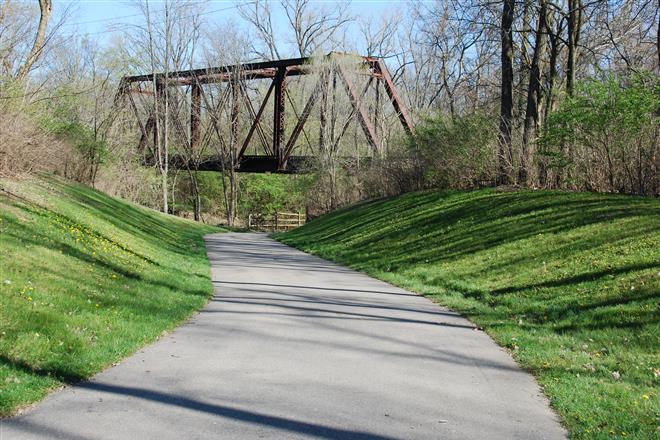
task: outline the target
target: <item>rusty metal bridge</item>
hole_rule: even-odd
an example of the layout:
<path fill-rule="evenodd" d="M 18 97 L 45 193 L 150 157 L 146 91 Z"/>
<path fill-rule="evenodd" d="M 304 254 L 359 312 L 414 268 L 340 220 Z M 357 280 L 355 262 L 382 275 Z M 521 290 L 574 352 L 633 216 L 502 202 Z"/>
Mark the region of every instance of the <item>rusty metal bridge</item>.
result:
<path fill-rule="evenodd" d="M 123 77 L 117 96 L 120 102 L 128 104 L 140 130 L 139 150 L 149 162 L 154 163 L 158 142 L 163 130 L 158 118 L 158 103 L 169 90 L 179 90 L 170 94 L 173 103 L 170 110 L 173 130 L 183 148 L 166 158 L 171 168 L 213 171 L 222 171 L 231 167 L 240 172 L 269 172 L 290 173 L 303 172 L 305 165 L 316 154 L 296 155 L 301 132 L 312 147 L 304 127 L 318 102 L 319 112 L 317 150 L 327 144 L 326 136 L 328 95 L 343 87 L 348 97 L 350 116 L 335 136 L 334 145 L 344 135 L 351 120 L 357 120 L 372 154 L 381 154 L 383 146 L 377 124 L 379 104 L 391 104 L 390 113 L 396 116 L 404 131 L 410 135 L 413 131 L 413 123 L 397 91 L 383 60 L 377 58 L 330 53 L 321 59 L 299 58 L 152 74 Z M 302 112 L 297 111 L 287 89 L 293 77 L 313 75 L 318 78 L 306 97 Z M 247 88 L 257 80 L 271 80 L 266 90 L 262 82 L 261 93 L 256 93 L 257 88 Z M 212 97 L 204 88 L 214 84 L 224 86 L 223 90 Z M 218 147 L 213 154 L 205 146 L 214 142 Z M 272 124 L 264 124 L 265 115 L 272 115 Z M 257 153 L 257 142 L 262 147 L 258 154 L 247 154 L 250 149 Z M 347 57 L 351 57 L 352 63 L 340 62 Z M 208 116 L 203 124 L 203 107 Z M 293 112 L 288 113 L 287 98 Z M 366 100 L 375 101 L 370 107 Z M 292 129 L 285 126 L 294 122 Z M 270 101 L 273 110 L 267 109 Z M 245 116 L 239 119 L 240 111 Z"/>

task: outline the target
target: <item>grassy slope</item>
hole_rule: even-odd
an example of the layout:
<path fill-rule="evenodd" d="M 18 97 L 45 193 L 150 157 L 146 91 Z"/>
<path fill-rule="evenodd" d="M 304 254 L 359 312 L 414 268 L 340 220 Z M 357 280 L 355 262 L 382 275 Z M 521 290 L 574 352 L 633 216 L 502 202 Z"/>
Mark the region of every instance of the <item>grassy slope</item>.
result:
<path fill-rule="evenodd" d="M 364 204 L 322 217 L 299 229 L 277 236 L 283 242 L 353 267 L 400 286 L 425 294 L 468 316 L 513 353 L 514 357 L 537 377 L 574 438 L 653 438 L 660 428 L 660 397 L 658 391 L 660 366 L 660 200 L 612 195 L 548 192 L 502 192 L 483 190 L 471 192 L 425 192 Z"/>
<path fill-rule="evenodd" d="M 217 229 L 164 215 L 108 196 L 88 188 L 53 179 L 41 179 L 23 183 L 0 182 L 0 186 L 11 193 L 0 191 L 0 416 L 6 416 L 21 406 L 39 400 L 50 390 L 66 382 L 86 378 L 155 339 L 166 329 L 170 329 L 204 305 L 212 290 L 202 236 Z"/>

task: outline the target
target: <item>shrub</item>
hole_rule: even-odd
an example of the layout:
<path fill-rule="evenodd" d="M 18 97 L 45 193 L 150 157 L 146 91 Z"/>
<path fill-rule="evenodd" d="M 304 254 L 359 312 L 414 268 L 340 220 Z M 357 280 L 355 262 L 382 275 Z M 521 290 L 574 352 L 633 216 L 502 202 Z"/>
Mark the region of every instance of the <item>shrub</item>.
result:
<path fill-rule="evenodd" d="M 310 181 L 310 177 L 306 175 L 248 174 L 241 176 L 240 183 L 239 215 L 245 218 L 251 213 L 270 215 L 283 210 L 299 212 L 305 208 L 306 190 Z"/>
<path fill-rule="evenodd" d="M 497 136 L 497 127 L 492 118 L 478 113 L 460 117 L 452 118 L 439 114 L 428 118 L 418 124 L 415 130 L 415 136 L 401 147 L 390 150 L 385 158 L 375 160 L 364 187 L 371 196 L 392 195 L 425 188 L 473 188 L 494 181 L 495 159 Z"/>
<path fill-rule="evenodd" d="M 13 177 L 23 174 L 41 172 L 57 172 L 65 174 L 74 154 L 69 145 L 35 125 L 27 118 L 15 112 L 0 109 L 0 176 L 7 177 Z"/>
<path fill-rule="evenodd" d="M 657 165 L 660 105 L 660 80 L 652 75 L 639 74 L 629 79 L 621 79 L 611 76 L 604 80 L 590 79 L 579 84 L 574 97 L 566 99 L 560 108 L 549 116 L 547 125 L 540 141 L 541 152 L 549 169 L 554 171 L 557 178 L 563 177 L 567 180 L 566 184 L 576 189 L 645 194 L 658 194 L 659 188 Z"/>
<path fill-rule="evenodd" d="M 79 119 L 76 107 L 80 103 L 74 98 L 61 97 L 57 100 L 48 102 L 46 106 L 47 113 L 40 118 L 41 125 L 49 132 L 66 141 L 74 147 L 78 154 L 76 171 L 70 170 L 71 177 L 81 182 L 88 183 L 94 185 L 99 167 L 107 159 L 108 149 L 106 144 L 89 125 Z"/>

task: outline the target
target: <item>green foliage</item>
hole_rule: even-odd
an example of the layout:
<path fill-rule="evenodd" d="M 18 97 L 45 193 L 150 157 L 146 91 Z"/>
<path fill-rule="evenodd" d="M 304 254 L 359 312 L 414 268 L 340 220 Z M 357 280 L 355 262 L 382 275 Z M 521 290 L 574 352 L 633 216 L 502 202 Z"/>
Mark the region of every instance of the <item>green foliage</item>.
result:
<path fill-rule="evenodd" d="M 25 87 L 25 83 L 22 81 L 18 81 L 10 76 L 0 74 L 0 96 L 2 99 L 0 102 L 2 111 L 16 111 L 21 110 L 24 105 L 25 97 L 24 99 Z"/>
<path fill-rule="evenodd" d="M 556 168 L 571 167 L 580 172 L 574 178 L 580 179 L 597 174 L 599 169 L 606 175 L 608 190 L 647 192 L 651 188 L 644 188 L 644 180 L 652 178 L 653 153 L 657 148 L 660 101 L 660 80 L 656 76 L 639 74 L 626 82 L 611 75 L 605 80 L 590 79 L 579 83 L 574 96 L 565 100 L 559 110 L 551 113 L 540 142 L 542 154 L 548 158 L 548 166 Z M 598 182 L 590 182 L 593 189 L 598 189 Z"/>
<path fill-rule="evenodd" d="M 310 176 L 304 175 L 291 175 L 269 174 L 251 174 L 241 175 L 240 184 L 241 194 L 239 202 L 239 215 L 246 217 L 251 213 L 270 215 L 278 211 L 288 211 L 299 212 L 304 210 L 306 194 L 306 189 L 311 184 Z"/>
<path fill-rule="evenodd" d="M 0 416 L 6 416 L 22 406 L 40 399 L 49 391 L 66 382 L 85 379 L 154 340 L 165 330 L 172 328 L 205 304 L 212 291 L 202 235 L 218 230 L 166 215 L 113 198 L 84 186 L 73 185 L 60 180 L 48 179 L 17 183 L 2 181 L 2 187 L 9 192 L 0 192 L 1 273 L 0 282 Z"/>
<path fill-rule="evenodd" d="M 76 98 L 76 94 L 62 87 L 59 92 L 65 96 L 50 102 L 45 106 L 45 114 L 40 118 L 41 125 L 50 132 L 66 140 L 77 149 L 84 159 L 90 162 L 90 166 L 103 163 L 108 158 L 108 149 L 105 141 L 98 137 L 92 128 L 86 123 L 80 120 L 78 116 L 79 112 L 77 107 L 80 103 Z M 69 92 L 70 96 L 65 95 Z"/>
<path fill-rule="evenodd" d="M 200 196 L 201 208 L 201 212 L 208 213 L 215 213 L 222 212 L 224 207 L 222 181 L 222 177 L 220 173 L 214 172 L 199 171 L 194 173 L 196 179 Z M 176 198 L 175 196 L 176 204 L 175 211 L 185 210 L 189 211 L 193 211 L 193 202 L 191 198 L 193 193 L 191 179 L 187 172 L 181 171 L 177 177 Z"/>
<path fill-rule="evenodd" d="M 574 439 L 611 438 L 655 439 L 660 411 L 660 307 L 660 203 L 657 199 L 615 195 L 537 191 L 499 192 L 491 189 L 466 192 L 432 192 L 410 193 L 400 197 L 368 203 L 329 214 L 288 233 L 276 235 L 283 242 L 352 267 L 402 287 L 419 292 L 466 315 L 512 353 L 518 362 L 537 377 L 554 407 L 560 414 Z"/>
<path fill-rule="evenodd" d="M 451 187 L 458 188 L 473 186 L 479 182 L 490 178 L 489 172 L 493 159 L 493 146 L 497 136 L 496 127 L 493 123 L 493 118 L 483 114 L 475 113 L 469 115 L 453 118 L 449 118 L 441 114 L 428 118 L 416 127 L 416 134 L 412 144 L 411 149 L 420 165 L 421 176 L 424 187 L 445 188 Z"/>
<path fill-rule="evenodd" d="M 223 205 L 223 197 L 222 176 L 216 172 L 197 172 L 196 174 L 200 195 L 202 212 L 203 211 L 213 212 L 221 209 Z"/>
<path fill-rule="evenodd" d="M 286 175 L 280 174 L 257 173 L 253 174 L 240 174 L 238 179 L 239 185 L 238 216 L 245 219 L 251 214 L 271 215 L 278 211 L 302 212 L 305 208 L 307 193 L 313 182 L 314 175 Z M 196 176 L 201 202 L 201 212 L 206 213 L 225 215 L 222 175 L 217 172 L 196 172 Z M 178 178 L 177 191 L 177 210 L 193 210 L 193 203 L 190 197 L 192 193 L 190 178 L 186 173 L 181 173 Z M 229 180 L 225 177 L 225 183 L 229 186 Z"/>

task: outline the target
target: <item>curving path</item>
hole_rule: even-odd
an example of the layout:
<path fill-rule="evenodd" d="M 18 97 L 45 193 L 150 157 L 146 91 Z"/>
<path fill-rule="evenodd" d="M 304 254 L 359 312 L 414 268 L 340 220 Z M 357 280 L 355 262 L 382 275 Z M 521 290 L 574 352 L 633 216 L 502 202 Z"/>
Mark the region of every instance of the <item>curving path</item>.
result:
<path fill-rule="evenodd" d="M 531 376 L 519 369 L 506 352 L 467 320 L 419 296 L 278 243 L 261 234 L 226 233 L 206 237 L 216 294 L 207 307 L 182 327 L 118 365 L 96 376 L 92 381 L 63 389 L 20 417 L 0 421 L 0 440 L 43 439 L 273 439 L 558 439 L 567 436 Z"/>

